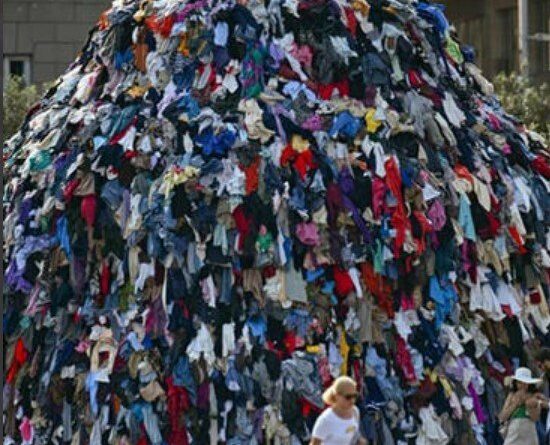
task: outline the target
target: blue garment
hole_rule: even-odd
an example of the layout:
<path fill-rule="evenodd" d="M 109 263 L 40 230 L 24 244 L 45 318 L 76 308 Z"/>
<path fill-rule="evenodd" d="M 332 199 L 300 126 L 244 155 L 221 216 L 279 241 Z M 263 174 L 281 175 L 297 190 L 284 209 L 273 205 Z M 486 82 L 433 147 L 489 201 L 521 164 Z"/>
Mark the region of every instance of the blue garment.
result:
<path fill-rule="evenodd" d="M 227 152 L 231 149 L 236 140 L 236 133 L 227 130 L 222 132 L 217 135 L 214 135 L 212 128 L 209 128 L 200 134 L 195 140 L 198 145 L 202 146 L 202 151 L 203 155 L 208 156 L 216 155 L 221 156 L 225 156 Z"/>
<path fill-rule="evenodd" d="M 192 404 L 195 405 L 196 403 L 197 392 L 197 388 L 194 380 L 192 375 L 189 361 L 188 357 L 183 355 L 178 357 L 178 360 L 174 366 L 172 372 L 173 382 L 175 386 L 184 387 L 187 391 L 190 398 Z"/>
<path fill-rule="evenodd" d="M 454 305 L 458 300 L 458 296 L 452 283 L 446 277 L 439 279 L 435 275 L 430 278 L 429 289 L 429 296 L 436 303 L 435 324 L 436 329 L 439 329 L 444 320 L 451 312 Z"/>
<path fill-rule="evenodd" d="M 305 337 L 307 333 L 308 326 L 312 323 L 313 319 L 310 314 L 308 310 L 304 309 L 292 309 L 285 319 L 283 323 L 286 326 L 296 331 L 297 335 L 301 337 Z"/>
<path fill-rule="evenodd" d="M 463 192 L 460 197 L 459 212 L 459 216 L 458 221 L 464 232 L 464 236 L 469 240 L 476 241 L 476 236 L 474 223 L 471 212 L 469 199 L 467 197 Z"/>
<path fill-rule="evenodd" d="M 307 269 L 306 274 L 306 281 L 309 282 L 313 282 L 324 275 L 325 271 L 322 267 L 312 271 Z"/>
<path fill-rule="evenodd" d="M 89 393 L 90 401 L 90 405 L 93 413 L 96 417 L 99 410 L 97 398 L 98 387 L 98 383 L 96 380 L 97 372 L 89 372 L 86 378 L 85 385 L 86 389 Z"/>
<path fill-rule="evenodd" d="M 68 224 L 67 219 L 65 215 L 63 215 L 57 220 L 56 227 L 56 238 L 59 243 L 64 251 L 68 259 L 72 258 L 71 257 L 71 249 L 69 236 L 68 229 Z"/>
<path fill-rule="evenodd" d="M 266 321 L 263 316 L 259 315 L 254 315 L 249 317 L 246 323 L 250 330 L 251 335 L 259 340 L 259 344 L 264 344 L 266 340 L 267 325 Z"/>
<path fill-rule="evenodd" d="M 360 130 L 361 126 L 361 120 L 355 117 L 350 113 L 348 111 L 344 111 L 334 118 L 332 125 L 328 133 L 333 138 L 338 135 L 342 135 L 350 138 L 354 138 Z"/>
<path fill-rule="evenodd" d="M 129 125 L 132 120 L 139 110 L 139 105 L 129 105 L 120 112 L 113 116 L 114 123 L 109 134 L 109 138 L 111 138 L 124 129 Z"/>
<path fill-rule="evenodd" d="M 447 35 L 449 24 L 444 14 L 445 6 L 441 4 L 432 4 L 421 2 L 419 2 L 416 8 L 419 15 L 431 24 L 438 30 L 440 34 Z"/>
<path fill-rule="evenodd" d="M 133 62 L 134 58 L 133 52 L 131 46 L 124 51 L 122 52 L 116 52 L 114 55 L 114 65 L 117 70 L 120 70 L 124 68 L 124 66 L 129 65 Z"/>

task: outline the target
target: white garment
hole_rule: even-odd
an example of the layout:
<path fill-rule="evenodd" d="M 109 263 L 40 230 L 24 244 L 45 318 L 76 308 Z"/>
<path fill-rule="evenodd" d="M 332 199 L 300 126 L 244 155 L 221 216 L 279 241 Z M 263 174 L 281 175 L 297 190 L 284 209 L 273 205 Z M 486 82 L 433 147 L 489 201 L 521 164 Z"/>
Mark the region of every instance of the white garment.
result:
<path fill-rule="evenodd" d="M 312 437 L 315 438 L 320 439 L 323 445 L 351 445 L 354 438 L 359 430 L 359 413 L 358 408 L 354 407 L 354 414 L 350 419 L 345 419 L 335 414 L 332 408 L 327 408 L 316 420 L 312 433 Z"/>
<path fill-rule="evenodd" d="M 485 274 L 490 271 L 488 268 L 478 266 L 478 281 L 475 283 L 471 283 L 469 277 L 466 283 L 470 288 L 469 297 L 469 308 L 471 312 L 476 312 L 478 309 L 484 311 L 488 317 L 495 321 L 499 321 L 506 317 L 502 309 L 501 304 L 497 296 L 493 290 Z"/>
<path fill-rule="evenodd" d="M 235 349 L 235 322 L 230 322 L 232 323 L 223 324 L 222 329 L 222 357 L 228 357 Z"/>
<path fill-rule="evenodd" d="M 441 426 L 441 421 L 435 412 L 432 404 L 427 407 L 419 409 L 419 417 L 422 422 L 418 432 L 418 436 L 416 441 L 416 445 L 444 445 L 449 442 L 449 438 Z"/>
<path fill-rule="evenodd" d="M 443 107 L 446 115 L 449 121 L 452 125 L 456 127 L 460 127 L 462 123 L 466 118 L 463 112 L 457 105 L 453 97 L 446 91 L 445 96 L 443 103 Z"/>
<path fill-rule="evenodd" d="M 134 292 L 137 293 L 143 289 L 145 282 L 147 278 L 155 276 L 155 264 L 153 259 L 150 263 L 140 263 L 139 274 L 138 278 L 135 282 L 135 287 Z"/>
<path fill-rule="evenodd" d="M 196 337 L 191 341 L 186 351 L 191 362 L 198 360 L 202 356 L 210 367 L 214 364 L 216 357 L 214 351 L 214 344 L 210 333 L 204 323 L 201 323 L 201 326 L 197 333 Z"/>
<path fill-rule="evenodd" d="M 361 149 L 368 158 L 374 150 L 375 162 L 375 174 L 381 178 L 384 178 L 386 174 L 385 165 L 385 155 L 383 147 L 379 142 L 372 142 L 367 135 L 363 141 L 362 140 Z"/>

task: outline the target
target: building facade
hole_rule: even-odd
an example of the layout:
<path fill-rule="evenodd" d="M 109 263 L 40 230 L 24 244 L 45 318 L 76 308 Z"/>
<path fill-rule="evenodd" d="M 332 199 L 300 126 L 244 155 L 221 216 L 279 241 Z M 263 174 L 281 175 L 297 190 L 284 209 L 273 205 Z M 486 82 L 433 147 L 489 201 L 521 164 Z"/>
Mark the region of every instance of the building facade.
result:
<path fill-rule="evenodd" d="M 63 72 L 82 46 L 90 28 L 97 20 L 100 13 L 110 6 L 111 0 L 3 0 L 4 24 L 3 42 L 4 58 L 4 79 L 8 73 L 21 75 L 30 83 L 40 83 L 54 79 Z M 517 0 L 441 0 L 446 6 L 446 13 L 455 25 L 462 41 L 475 47 L 478 63 L 489 78 L 501 71 L 518 70 L 517 31 Z M 550 43 L 530 40 L 529 48 L 530 74 L 535 81 L 550 80 Z M 550 0 L 529 0 L 529 34 L 550 33 Z"/>
<path fill-rule="evenodd" d="M 476 51 L 477 62 L 489 78 L 502 71 L 507 72 L 519 70 L 518 46 L 518 25 L 517 0 L 442 0 L 446 7 L 446 14 L 455 27 L 462 42 L 472 45 Z M 530 39 L 528 44 L 529 75 L 535 82 L 550 81 L 550 42 L 540 41 Z M 528 0 L 528 35 L 550 33 L 550 0 Z"/>
<path fill-rule="evenodd" d="M 74 59 L 86 40 L 89 30 L 96 22 L 101 12 L 110 6 L 112 0 L 3 0 L 3 72 L 5 80 L 8 74 L 14 74 L 23 76 L 27 83 L 40 83 L 52 80 L 64 72 L 70 62 Z"/>

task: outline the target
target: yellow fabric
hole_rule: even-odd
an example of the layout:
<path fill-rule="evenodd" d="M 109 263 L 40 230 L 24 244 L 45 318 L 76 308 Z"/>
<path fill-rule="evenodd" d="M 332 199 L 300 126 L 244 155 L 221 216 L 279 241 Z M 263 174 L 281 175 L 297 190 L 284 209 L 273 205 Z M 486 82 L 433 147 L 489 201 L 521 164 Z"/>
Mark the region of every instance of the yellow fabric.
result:
<path fill-rule="evenodd" d="M 314 354 L 318 354 L 320 351 L 320 346 L 316 345 L 309 345 L 307 346 L 306 347 L 306 351 L 309 353 Z"/>
<path fill-rule="evenodd" d="M 173 169 L 166 173 L 164 177 L 164 182 L 166 186 L 165 195 L 167 199 L 172 189 L 177 185 L 182 184 L 198 176 L 200 170 L 195 167 L 187 166 L 182 169 Z"/>
<path fill-rule="evenodd" d="M 340 369 L 340 374 L 343 375 L 347 375 L 348 371 L 348 358 L 350 350 L 350 348 L 346 340 L 344 331 L 343 330 L 340 336 L 340 352 L 343 359 L 343 362 Z"/>
<path fill-rule="evenodd" d="M 379 120 L 375 119 L 374 114 L 375 116 L 376 110 L 375 108 L 368 108 L 365 117 L 365 121 L 368 133 L 375 133 L 381 125 L 383 123 Z"/>
<path fill-rule="evenodd" d="M 134 85 L 127 90 L 127 94 L 133 98 L 138 98 L 144 96 L 148 89 L 148 86 L 144 86 Z"/>
<path fill-rule="evenodd" d="M 295 151 L 300 153 L 306 150 L 310 147 L 309 141 L 301 137 L 300 135 L 294 134 L 291 139 L 291 144 L 293 148 Z"/>
<path fill-rule="evenodd" d="M 351 5 L 353 9 L 360 12 L 364 16 L 368 16 L 370 10 L 370 6 L 367 2 L 366 0 L 354 0 Z"/>

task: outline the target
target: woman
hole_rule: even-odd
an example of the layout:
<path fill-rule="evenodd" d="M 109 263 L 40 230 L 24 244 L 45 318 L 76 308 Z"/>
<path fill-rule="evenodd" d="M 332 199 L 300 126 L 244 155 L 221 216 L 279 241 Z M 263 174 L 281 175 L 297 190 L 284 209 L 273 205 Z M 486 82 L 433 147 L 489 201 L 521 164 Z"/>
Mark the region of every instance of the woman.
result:
<path fill-rule="evenodd" d="M 359 409 L 354 405 L 358 395 L 356 382 L 348 376 L 342 376 L 337 378 L 327 390 L 323 393 L 323 401 L 329 406 L 317 419 L 313 429 L 310 445 L 353 445 L 357 444 L 366 445 L 366 440 L 360 437 L 359 428 Z"/>
<path fill-rule="evenodd" d="M 541 379 L 532 377 L 531 369 L 519 367 L 512 378 L 513 382 L 512 392 L 509 394 L 499 415 L 499 419 L 501 423 L 509 422 L 503 431 L 504 445 L 529 445 L 538 443 L 536 424 L 540 416 L 541 407 L 548 403 L 543 395 L 537 390 L 536 385 L 541 383 Z"/>

